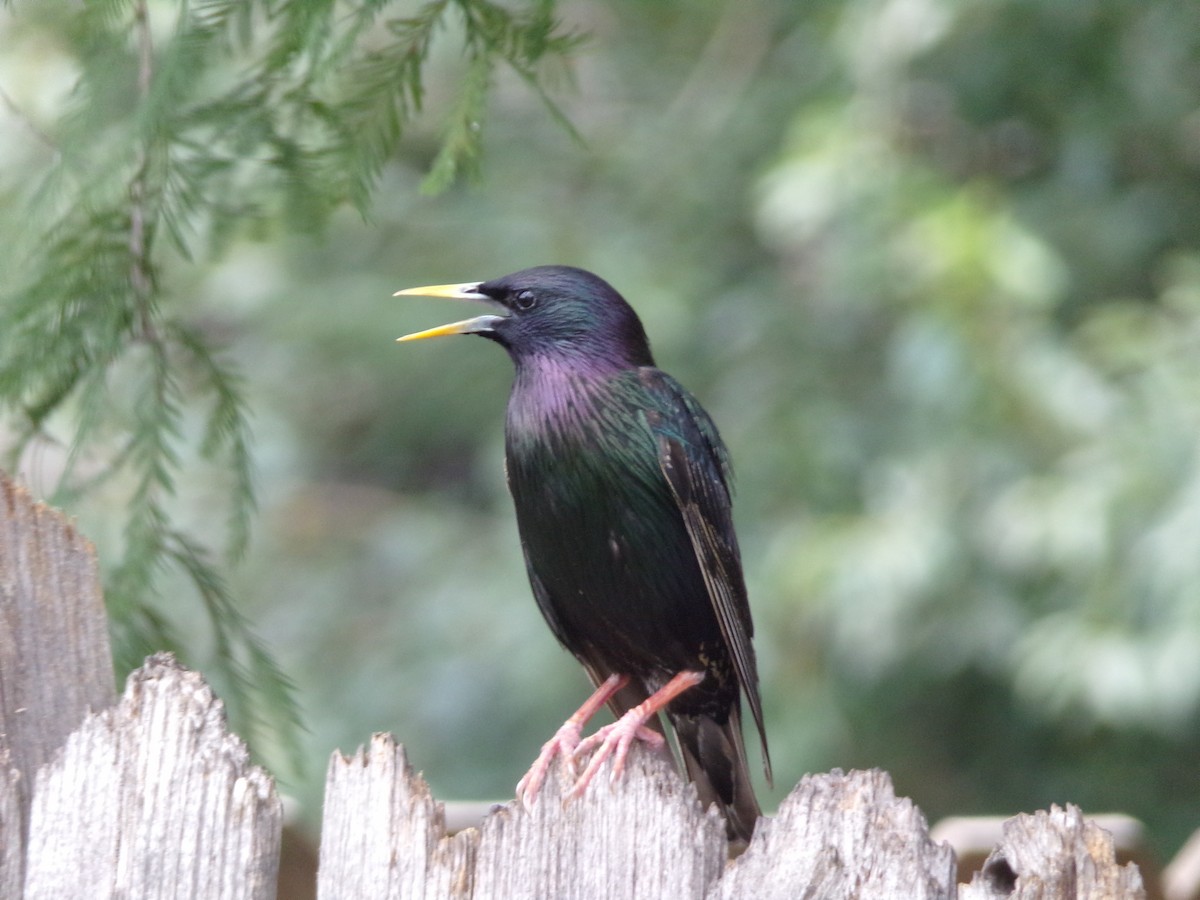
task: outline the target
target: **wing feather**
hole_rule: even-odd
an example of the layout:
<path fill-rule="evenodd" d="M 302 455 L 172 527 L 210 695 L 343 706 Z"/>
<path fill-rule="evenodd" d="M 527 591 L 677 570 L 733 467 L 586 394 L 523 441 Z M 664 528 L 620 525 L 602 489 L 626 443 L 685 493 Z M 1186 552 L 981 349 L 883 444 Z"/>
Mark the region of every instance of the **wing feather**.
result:
<path fill-rule="evenodd" d="M 770 782 L 771 769 L 752 643 L 753 629 L 738 549 L 732 523 L 730 487 L 731 474 L 726 452 L 712 421 L 696 401 L 675 381 L 657 369 L 641 369 L 642 381 L 658 397 L 669 397 L 673 406 L 670 410 L 648 409 L 646 419 L 657 443 L 659 467 L 680 510 L 737 677 L 744 692 L 762 744 L 765 772 Z"/>

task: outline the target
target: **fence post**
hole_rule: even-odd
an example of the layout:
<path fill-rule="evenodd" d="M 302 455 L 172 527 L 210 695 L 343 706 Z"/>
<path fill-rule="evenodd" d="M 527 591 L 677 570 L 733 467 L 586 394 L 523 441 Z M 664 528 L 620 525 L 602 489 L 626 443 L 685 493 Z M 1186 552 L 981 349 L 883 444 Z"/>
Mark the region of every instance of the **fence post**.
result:
<path fill-rule="evenodd" d="M 27 835 L 32 782 L 39 767 L 50 760 L 88 712 L 107 708 L 116 698 L 107 624 L 94 549 L 64 515 L 35 500 L 0 470 L 0 748 L 0 778 L 15 770 L 17 778 L 0 789 L 14 794 L 15 806 L 10 810 L 0 801 L 5 848 L 0 854 L 0 888 L 11 878 L 20 883 L 21 846 Z"/>
<path fill-rule="evenodd" d="M 470 897 L 477 835 L 472 828 L 452 837 L 446 836 L 442 805 L 434 800 L 425 781 L 410 768 L 403 749 L 390 734 L 375 734 L 368 745 L 349 758 L 335 751 L 328 767 L 323 815 L 318 878 L 318 900 L 342 900 L 346 898 L 370 898 L 384 900 L 395 898 L 434 898 Z"/>
<path fill-rule="evenodd" d="M 60 756 L 37 774 L 31 809 L 25 883 L 25 900 L 60 900 L 67 897 L 232 900 L 274 900 L 282 816 L 281 804 L 270 775 L 250 762 L 245 744 L 226 729 L 223 707 L 199 674 L 182 668 L 170 654 L 157 654 L 131 675 L 119 705 L 89 717 L 68 739 Z"/>
<path fill-rule="evenodd" d="M 725 863 L 724 823 L 716 812 L 702 813 L 693 789 L 659 757 L 634 747 L 623 779 L 610 788 L 608 763 L 585 796 L 564 805 L 560 772 L 552 772 L 536 804 L 528 811 L 514 801 L 493 809 L 479 826 L 447 838 L 441 805 L 433 800 L 424 779 L 413 772 L 392 735 L 375 735 L 369 747 L 348 758 L 335 752 L 329 766 L 321 843 L 319 894 L 321 900 L 416 897 L 485 900 L 633 898 L 640 900 L 701 900 Z"/>
<path fill-rule="evenodd" d="M 1003 841 L 989 856 L 982 868 L 960 892 L 960 900 L 1083 900 L 1115 898 L 1122 900 L 1145 900 L 1146 892 L 1137 865 L 1130 863 L 1122 866 L 1117 863 L 1112 835 L 1084 817 L 1079 807 L 1068 804 L 1064 810 L 1053 804 L 1050 810 L 1016 816 L 1003 823 Z"/>
<path fill-rule="evenodd" d="M 924 817 L 909 798 L 896 798 L 890 776 L 880 770 L 842 772 L 835 769 L 831 773 L 805 776 L 782 803 L 774 818 L 761 821 L 746 852 L 734 863 L 709 896 L 714 900 L 734 900 L 751 897 L 761 900 L 787 900 L 800 896 L 816 898 L 905 898 L 909 900 L 939 900 L 956 897 L 955 855 L 948 845 L 931 840 Z"/>
<path fill-rule="evenodd" d="M 660 754 L 635 745 L 620 781 L 611 782 L 611 760 L 605 763 L 583 796 L 563 801 L 574 780 L 556 766 L 531 810 L 514 801 L 493 811 L 482 823 L 473 900 L 539 900 L 543 898 L 636 898 L 640 900 L 701 900 L 725 866 L 727 851 L 724 821 L 715 809 L 702 810 L 693 785 L 686 782 Z"/>

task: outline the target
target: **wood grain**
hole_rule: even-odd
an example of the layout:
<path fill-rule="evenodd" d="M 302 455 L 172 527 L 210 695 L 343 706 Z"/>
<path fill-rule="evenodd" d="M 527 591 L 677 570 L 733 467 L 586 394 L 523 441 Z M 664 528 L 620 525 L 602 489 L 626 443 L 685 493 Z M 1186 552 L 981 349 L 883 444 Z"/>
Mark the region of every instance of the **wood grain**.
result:
<path fill-rule="evenodd" d="M 130 677 L 119 705 L 88 717 L 66 743 L 59 758 L 38 773 L 31 812 L 25 888 L 25 900 L 58 900 L 69 897 L 234 900 L 269 900 L 275 896 L 282 808 L 271 777 L 250 762 L 245 743 L 227 731 L 223 708 L 199 674 L 185 670 L 168 654 L 157 654 Z"/>

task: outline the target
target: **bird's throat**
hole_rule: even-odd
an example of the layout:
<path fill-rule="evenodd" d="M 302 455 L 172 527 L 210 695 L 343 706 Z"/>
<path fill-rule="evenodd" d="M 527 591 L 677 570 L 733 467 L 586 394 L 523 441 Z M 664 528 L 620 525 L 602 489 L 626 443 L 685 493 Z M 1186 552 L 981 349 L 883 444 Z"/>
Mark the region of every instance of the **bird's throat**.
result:
<path fill-rule="evenodd" d="M 537 439 L 581 435 L 595 427 L 598 418 L 603 418 L 604 399 L 619 372 L 580 364 L 575 360 L 565 360 L 554 357 L 537 357 L 525 360 L 518 366 L 508 406 L 507 427 L 510 434 Z"/>

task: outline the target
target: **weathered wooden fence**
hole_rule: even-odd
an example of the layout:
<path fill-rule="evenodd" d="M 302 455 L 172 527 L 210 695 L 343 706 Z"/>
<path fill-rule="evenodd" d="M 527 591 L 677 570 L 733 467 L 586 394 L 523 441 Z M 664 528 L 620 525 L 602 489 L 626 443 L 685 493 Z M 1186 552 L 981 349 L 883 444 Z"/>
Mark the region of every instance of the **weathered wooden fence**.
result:
<path fill-rule="evenodd" d="M 1009 819 L 986 861 L 967 884 L 959 885 L 952 847 L 933 839 L 913 802 L 895 796 L 887 774 L 877 771 L 807 775 L 759 829 L 744 854 L 728 862 L 722 822 L 714 811 L 701 811 L 693 790 L 657 756 L 634 753 L 625 779 L 614 789 L 593 790 L 567 806 L 555 801 L 560 785 L 551 782 L 531 811 L 513 803 L 496 807 L 475 827 L 448 835 L 443 810 L 390 735 L 378 735 L 351 757 L 334 752 L 328 769 L 316 891 L 319 898 L 605 898 L 723 898 L 963 898 L 967 900 L 1147 897 L 1137 866 L 1117 862 L 1112 837 L 1072 806 Z M 163 653 L 147 660 L 115 698 L 106 628 L 93 551 L 70 524 L 0 475 L 0 898 L 275 898 L 283 810 L 272 778 L 250 761 L 243 742 L 227 730 L 222 706 L 201 677 Z M 1183 878 L 1169 900 L 1191 897 Z"/>

